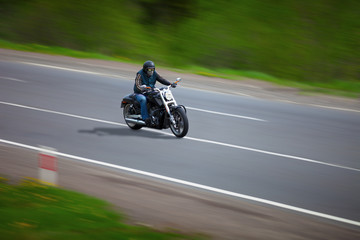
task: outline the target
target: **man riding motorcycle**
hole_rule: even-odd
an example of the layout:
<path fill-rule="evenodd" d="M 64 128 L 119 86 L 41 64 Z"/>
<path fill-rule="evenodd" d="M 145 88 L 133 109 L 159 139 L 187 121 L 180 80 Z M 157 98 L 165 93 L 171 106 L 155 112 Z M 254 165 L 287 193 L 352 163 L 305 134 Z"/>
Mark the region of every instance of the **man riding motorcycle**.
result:
<path fill-rule="evenodd" d="M 149 116 L 147 106 L 147 102 L 146 93 L 147 93 L 152 90 L 151 89 L 155 87 L 156 81 L 158 81 L 163 84 L 169 86 L 167 85 L 172 85 L 172 87 L 176 88 L 176 83 L 171 83 L 167 80 L 160 76 L 155 70 L 155 64 L 151 61 L 147 61 L 143 64 L 143 68 L 139 71 L 137 72 L 135 80 L 134 89 L 134 93 L 136 94 L 135 99 L 140 103 L 141 111 L 141 115 L 147 126 L 151 126 L 152 124 L 151 119 Z"/>

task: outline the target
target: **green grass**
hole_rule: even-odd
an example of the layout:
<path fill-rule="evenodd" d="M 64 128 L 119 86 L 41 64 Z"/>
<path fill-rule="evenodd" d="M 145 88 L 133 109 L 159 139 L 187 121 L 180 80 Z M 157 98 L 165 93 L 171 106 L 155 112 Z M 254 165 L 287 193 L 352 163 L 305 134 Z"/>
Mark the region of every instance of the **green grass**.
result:
<path fill-rule="evenodd" d="M 345 97 L 352 98 L 358 98 L 360 95 L 360 82 L 356 81 L 336 80 L 324 82 L 308 81 L 300 81 L 285 79 L 278 78 L 264 73 L 254 71 L 250 71 L 227 69 L 208 69 L 203 67 L 193 66 L 185 67 L 186 71 L 196 74 L 209 77 L 214 77 L 227 79 L 236 80 L 252 79 L 261 80 L 283 86 L 291 87 L 296 88 L 301 90 L 303 94 L 325 94 Z"/>
<path fill-rule="evenodd" d="M 360 82 L 356 81 L 336 80 L 324 82 L 308 81 L 299 81 L 279 78 L 263 73 L 255 71 L 249 71 L 220 68 L 222 69 L 211 69 L 194 65 L 190 66 L 184 66 L 177 69 L 166 67 L 168 66 L 160 66 L 174 71 L 192 73 L 204 76 L 236 80 L 240 81 L 249 78 L 270 82 L 278 85 L 292 87 L 300 89 L 305 94 L 327 94 L 352 98 L 358 98 L 360 95 Z M 138 61 L 124 57 L 118 56 L 108 56 L 103 54 L 79 51 L 55 46 L 47 46 L 36 44 L 22 44 L 14 43 L 0 39 L 0 48 L 10 49 L 24 51 L 66 56 L 78 58 L 98 59 L 131 63 L 140 65 L 143 63 Z"/>
<path fill-rule="evenodd" d="M 36 44 L 20 44 L 14 43 L 0 39 L 0 47 L 3 48 L 17 50 L 21 51 L 34 52 L 49 54 L 54 55 L 59 55 L 72 57 L 79 58 L 100 59 L 104 60 L 117 61 L 125 61 L 128 59 L 117 57 L 119 58 L 103 55 L 103 54 L 78 51 L 70 49 L 60 47 L 52 46 L 47 46 Z"/>
<path fill-rule="evenodd" d="M 107 202 L 78 193 L 53 187 L 49 187 L 30 180 L 27 180 L 18 185 L 10 185 L 2 178 L 0 178 L 0 235 L 2 240 L 50 239 L 52 240 L 61 239 L 70 239 L 74 240 L 87 239 L 185 239 L 205 239 L 198 236 L 188 236 L 173 232 L 162 232 L 143 226 L 131 226 L 124 223 L 124 217 L 118 213 L 111 210 L 110 206 Z"/>

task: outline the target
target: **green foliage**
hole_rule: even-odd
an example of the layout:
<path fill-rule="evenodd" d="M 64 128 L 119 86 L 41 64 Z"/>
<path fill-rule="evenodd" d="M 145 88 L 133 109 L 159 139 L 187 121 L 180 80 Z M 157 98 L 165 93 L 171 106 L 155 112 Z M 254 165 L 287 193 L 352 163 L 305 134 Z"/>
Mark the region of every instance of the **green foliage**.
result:
<path fill-rule="evenodd" d="M 0 181 L 0 231 L 1 239 L 5 240 L 9 239 L 55 239 L 132 239 L 201 239 L 194 236 L 187 236 L 175 233 L 168 233 L 156 231 L 149 228 L 138 226 L 131 226 L 121 222 L 125 219 L 120 215 L 111 211 L 107 202 L 74 192 L 41 185 L 33 181 L 26 181 L 22 184 L 18 186 L 7 185 L 4 181 Z"/>
<path fill-rule="evenodd" d="M 330 82 L 336 79 L 351 81 L 359 81 L 360 77 L 360 20 L 358 16 L 360 9 L 360 2 L 356 0 L 328 0 L 308 1 L 286 0 L 230 0 L 226 1 L 214 0 L 210 1 L 206 0 L 105 0 L 100 2 L 93 0 L 79 0 L 75 2 L 70 0 L 1 0 L 0 38 L 21 43 L 32 43 L 69 48 L 82 51 L 96 52 L 111 56 L 128 58 L 140 61 L 151 59 L 158 63 L 172 67 L 182 67 L 194 65 L 210 68 L 225 68 L 244 71 L 261 72 L 280 78 L 292 79 L 304 82 Z"/>

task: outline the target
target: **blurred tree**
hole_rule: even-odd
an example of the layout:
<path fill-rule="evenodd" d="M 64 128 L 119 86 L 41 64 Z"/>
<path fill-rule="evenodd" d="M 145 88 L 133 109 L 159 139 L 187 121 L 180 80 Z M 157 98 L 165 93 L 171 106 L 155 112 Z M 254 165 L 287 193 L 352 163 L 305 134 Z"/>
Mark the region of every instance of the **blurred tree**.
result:
<path fill-rule="evenodd" d="M 195 1 L 189 0 L 170 0 L 172 1 L 164 0 L 137 0 L 139 6 L 143 9 L 144 13 L 141 17 L 140 22 L 146 26 L 151 25 L 168 25 L 169 27 L 173 27 L 176 25 L 180 24 L 181 20 L 195 15 L 194 9 Z"/>
<path fill-rule="evenodd" d="M 101 1 L 87 0 L 0 0 L 0 38 L 17 42 L 34 43 L 72 48 L 79 50 L 91 51 L 140 60 L 151 59 L 161 63 L 174 66 L 194 64 L 214 68 L 228 68 L 264 72 L 278 77 L 306 81 L 329 81 L 335 79 L 360 80 L 360 17 L 360 0 L 328 0 L 308 1 L 286 0 L 170 0 L 105 0 Z"/>

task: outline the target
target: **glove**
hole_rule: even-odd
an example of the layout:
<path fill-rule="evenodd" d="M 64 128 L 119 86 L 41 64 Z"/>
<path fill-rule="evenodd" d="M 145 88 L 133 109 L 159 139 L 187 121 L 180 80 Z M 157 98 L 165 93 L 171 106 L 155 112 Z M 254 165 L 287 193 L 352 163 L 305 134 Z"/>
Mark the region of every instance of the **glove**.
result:
<path fill-rule="evenodd" d="M 148 90 L 146 85 L 142 85 L 139 87 L 142 92 L 144 92 Z"/>
<path fill-rule="evenodd" d="M 177 84 L 178 83 L 172 83 L 171 86 L 172 88 L 176 88 Z"/>
<path fill-rule="evenodd" d="M 142 92 L 151 92 L 153 89 L 152 88 L 145 85 L 141 85 L 140 88 Z"/>
<path fill-rule="evenodd" d="M 142 92 L 142 94 L 148 97 L 149 96 L 153 94 L 153 92 L 154 94 L 153 89 L 150 88 L 146 89 L 146 90 Z"/>

